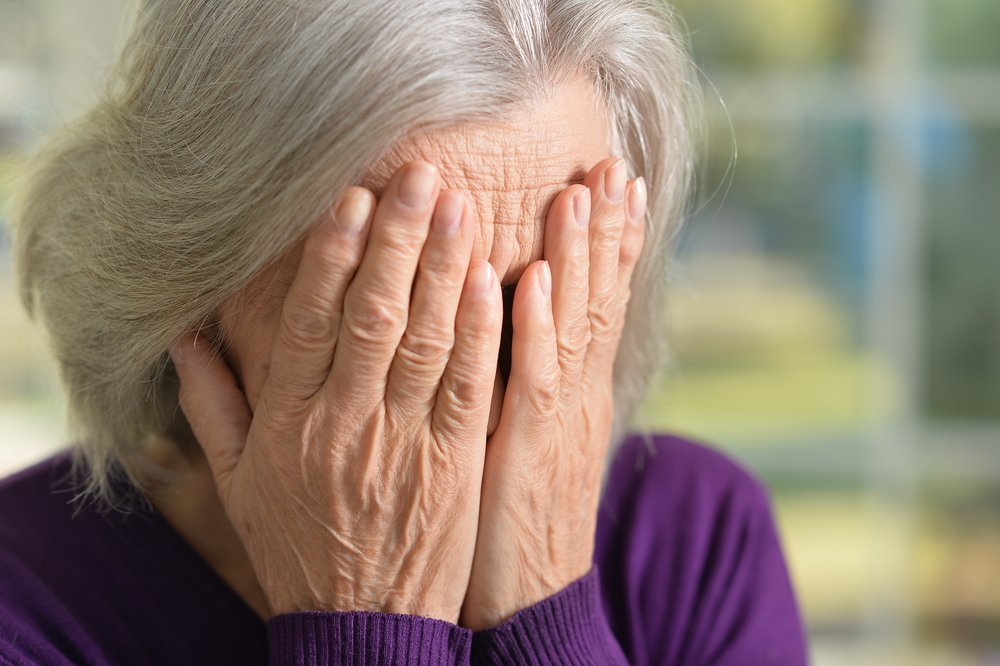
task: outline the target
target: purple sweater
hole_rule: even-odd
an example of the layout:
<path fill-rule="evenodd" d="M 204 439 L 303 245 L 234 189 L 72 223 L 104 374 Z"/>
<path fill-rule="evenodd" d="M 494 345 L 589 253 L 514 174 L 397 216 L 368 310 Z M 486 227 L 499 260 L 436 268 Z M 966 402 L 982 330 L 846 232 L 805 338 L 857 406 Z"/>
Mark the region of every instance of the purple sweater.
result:
<path fill-rule="evenodd" d="M 61 666 L 67 664 L 269 664 L 273 665 L 382 664 L 573 664 L 794 665 L 807 663 L 804 633 L 778 541 L 766 491 L 747 472 L 709 448 L 674 437 L 655 435 L 651 449 L 635 435 L 628 437 L 616 456 L 599 512 L 594 566 L 589 574 L 495 628 L 475 633 L 447 622 L 414 616 L 365 612 L 295 612 L 262 621 L 158 513 L 113 514 L 107 518 L 88 510 L 73 518 L 64 485 L 69 456 L 65 451 L 0 481 L 0 664 Z"/>

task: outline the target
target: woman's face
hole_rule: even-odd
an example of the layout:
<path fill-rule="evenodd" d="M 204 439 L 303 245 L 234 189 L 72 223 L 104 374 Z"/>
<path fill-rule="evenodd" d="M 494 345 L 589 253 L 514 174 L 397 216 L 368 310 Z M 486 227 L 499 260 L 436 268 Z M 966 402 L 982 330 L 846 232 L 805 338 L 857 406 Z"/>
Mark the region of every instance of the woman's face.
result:
<path fill-rule="evenodd" d="M 471 197 L 479 221 L 473 257 L 489 259 L 503 285 L 514 285 L 528 264 L 542 258 L 545 213 L 556 194 L 570 184 L 582 182 L 588 170 L 601 159 L 611 156 L 609 116 L 598 101 L 592 83 L 580 77 L 554 88 L 551 96 L 501 124 L 465 125 L 431 133 L 419 132 L 408 137 L 366 174 L 361 183 L 378 196 L 394 171 L 403 163 L 420 158 L 438 166 L 444 188 L 463 190 Z M 283 300 L 297 268 L 301 251 L 300 244 L 223 306 L 221 314 L 228 347 L 227 358 L 240 379 L 252 410 L 255 406 L 268 371 L 270 351 L 278 325 Z M 495 427 L 502 407 L 503 379 L 498 371 L 490 420 L 490 434 Z M 505 301 L 513 294 L 511 289 L 505 289 Z"/>

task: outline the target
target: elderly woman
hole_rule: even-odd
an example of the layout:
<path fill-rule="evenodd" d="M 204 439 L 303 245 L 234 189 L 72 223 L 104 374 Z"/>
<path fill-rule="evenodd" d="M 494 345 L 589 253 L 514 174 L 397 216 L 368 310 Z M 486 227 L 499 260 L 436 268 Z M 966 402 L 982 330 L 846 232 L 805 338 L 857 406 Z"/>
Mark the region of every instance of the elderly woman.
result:
<path fill-rule="evenodd" d="M 48 142 L 22 184 L 15 220 L 19 276 L 25 305 L 47 328 L 67 391 L 75 445 L 0 484 L 0 662 L 19 664 L 798 664 L 805 661 L 804 638 L 765 492 L 746 472 L 706 447 L 662 434 L 627 433 L 627 426 L 663 355 L 662 296 L 668 252 L 686 204 L 692 161 L 689 127 L 696 115 L 692 69 L 666 7 L 650 0 L 367 0 L 176 0 L 145 3 L 99 104 Z"/>

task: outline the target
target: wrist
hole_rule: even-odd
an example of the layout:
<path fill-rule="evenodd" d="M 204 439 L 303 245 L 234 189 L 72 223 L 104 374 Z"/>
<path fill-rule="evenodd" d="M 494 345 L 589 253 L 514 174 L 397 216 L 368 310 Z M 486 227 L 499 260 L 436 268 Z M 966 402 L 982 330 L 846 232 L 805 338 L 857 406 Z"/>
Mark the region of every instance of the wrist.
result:
<path fill-rule="evenodd" d="M 505 584 L 501 582 L 494 585 L 488 595 L 482 595 L 478 598 L 467 597 L 458 621 L 459 625 L 476 631 L 480 631 L 501 625 L 519 612 L 554 596 L 588 574 L 594 566 L 589 559 L 586 563 L 578 562 L 574 565 L 560 568 L 552 567 L 546 572 L 524 573 L 516 584 Z"/>
<path fill-rule="evenodd" d="M 272 617 L 285 614 L 305 612 L 361 612 L 409 616 L 438 620 L 458 625 L 461 607 L 454 603 L 444 602 L 423 596 L 419 597 L 398 593 L 386 592 L 372 595 L 354 594 L 343 594 L 320 600 L 313 597 L 297 602 L 287 601 L 277 605 L 272 605 Z"/>
<path fill-rule="evenodd" d="M 543 665 L 574 663 L 627 664 L 626 659 L 608 623 L 601 598 L 600 583 L 595 565 L 587 574 L 550 597 L 517 613 L 501 625 L 473 633 L 472 663 L 493 666 L 514 663 L 529 663 Z"/>

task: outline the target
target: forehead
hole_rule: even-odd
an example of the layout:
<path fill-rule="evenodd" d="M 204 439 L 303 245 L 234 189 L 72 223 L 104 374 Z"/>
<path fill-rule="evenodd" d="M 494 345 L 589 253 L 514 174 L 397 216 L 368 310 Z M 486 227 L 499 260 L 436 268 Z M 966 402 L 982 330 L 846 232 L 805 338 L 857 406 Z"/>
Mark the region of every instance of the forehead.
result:
<path fill-rule="evenodd" d="M 558 187 L 581 181 L 586 172 L 594 163 L 607 156 L 610 149 L 610 126 L 607 112 L 596 96 L 592 82 L 579 76 L 554 86 L 547 97 L 531 102 L 502 121 L 465 124 L 437 130 L 417 130 L 408 135 L 377 163 L 367 170 L 361 184 L 379 193 L 394 171 L 406 161 L 422 158 L 439 166 L 445 187 L 475 191 L 523 191 Z"/>
<path fill-rule="evenodd" d="M 580 182 L 595 163 L 611 154 L 609 115 L 598 99 L 592 83 L 585 78 L 574 78 L 552 88 L 550 95 L 530 104 L 500 122 L 465 124 L 432 131 L 422 130 L 409 134 L 365 174 L 361 184 L 379 195 L 394 171 L 408 160 L 423 159 L 439 167 L 444 187 L 463 190 L 471 196 L 478 217 L 477 255 L 491 260 L 501 277 L 514 278 L 532 261 L 540 257 L 545 212 L 557 193 L 569 185 Z"/>

